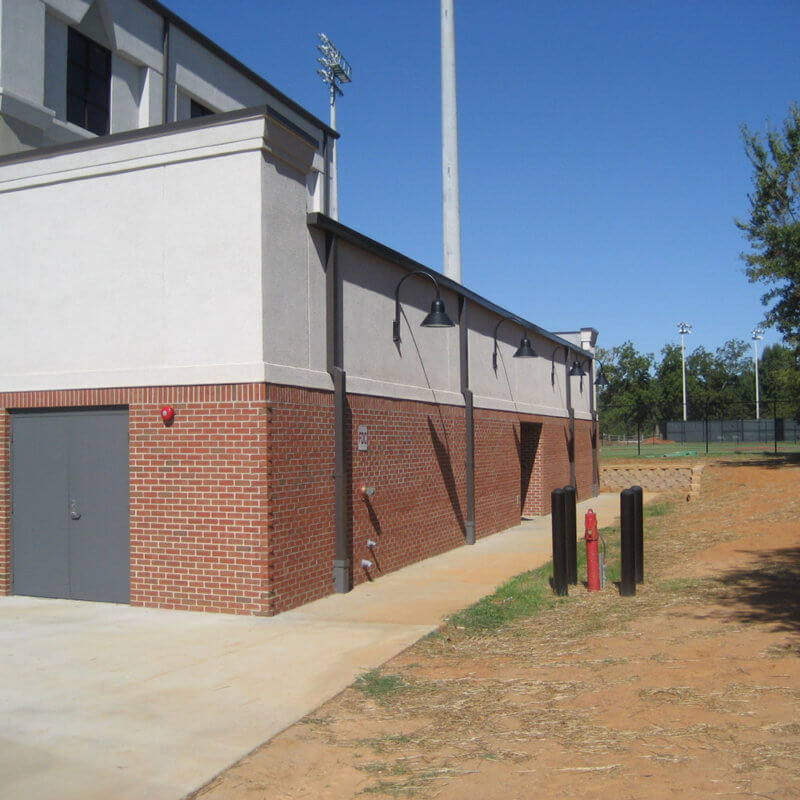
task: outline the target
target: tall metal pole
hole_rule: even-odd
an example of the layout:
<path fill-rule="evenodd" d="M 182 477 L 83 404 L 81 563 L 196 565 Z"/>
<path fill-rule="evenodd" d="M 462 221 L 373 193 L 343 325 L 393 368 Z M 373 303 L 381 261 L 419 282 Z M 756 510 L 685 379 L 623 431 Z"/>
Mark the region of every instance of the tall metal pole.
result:
<path fill-rule="evenodd" d="M 331 138 L 329 146 L 331 153 L 329 168 L 330 172 L 329 215 L 335 220 L 339 220 L 338 199 L 338 146 L 336 138 Z M 330 126 L 333 130 L 337 130 L 336 111 L 336 91 L 335 84 L 331 82 L 330 93 Z"/>
<path fill-rule="evenodd" d="M 758 363 L 758 341 L 763 338 L 763 330 L 756 328 L 752 332 L 752 336 L 754 348 L 755 387 L 756 415 L 756 420 L 760 420 L 760 405 L 759 386 Z"/>
<path fill-rule="evenodd" d="M 682 368 L 682 384 L 683 406 L 683 421 L 687 422 L 687 404 L 686 381 L 685 341 L 685 335 L 692 333 L 692 325 L 682 322 L 678 324 L 681 340 Z"/>
<path fill-rule="evenodd" d="M 441 72 L 442 110 L 442 156 L 443 232 L 444 254 L 443 273 L 448 277 L 460 283 L 462 279 L 458 147 L 455 41 L 454 0 L 441 0 Z"/>
<path fill-rule="evenodd" d="M 340 83 L 349 83 L 352 78 L 352 70 L 348 62 L 325 34 L 319 34 L 320 43 L 317 48 L 322 55 L 318 60 L 322 67 L 317 71 L 324 82 L 329 85 L 330 93 L 330 127 L 336 131 L 336 94 L 343 94 L 340 87 Z M 339 216 L 338 203 L 338 147 L 336 138 L 332 138 L 329 143 L 330 153 L 330 161 L 328 165 L 329 207 L 327 212 L 333 219 L 338 220 Z"/>

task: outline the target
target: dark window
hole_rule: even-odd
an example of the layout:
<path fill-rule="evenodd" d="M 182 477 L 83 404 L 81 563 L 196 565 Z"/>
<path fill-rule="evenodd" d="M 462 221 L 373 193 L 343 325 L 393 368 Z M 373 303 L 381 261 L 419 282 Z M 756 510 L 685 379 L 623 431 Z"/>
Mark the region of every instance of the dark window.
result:
<path fill-rule="evenodd" d="M 190 107 L 190 118 L 194 119 L 195 118 L 210 115 L 214 113 L 208 108 L 199 103 L 191 98 Z"/>
<path fill-rule="evenodd" d="M 111 52 L 70 27 L 68 38 L 67 89 L 67 120 L 98 135 L 109 134 L 109 121 L 111 66 Z"/>

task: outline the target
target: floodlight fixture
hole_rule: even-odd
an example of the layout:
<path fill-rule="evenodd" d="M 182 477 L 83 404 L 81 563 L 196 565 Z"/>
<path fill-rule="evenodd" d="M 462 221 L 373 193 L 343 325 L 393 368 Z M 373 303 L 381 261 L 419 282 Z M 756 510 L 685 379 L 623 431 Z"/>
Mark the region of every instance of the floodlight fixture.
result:
<path fill-rule="evenodd" d="M 341 95 L 342 91 L 338 84 L 352 82 L 352 68 L 342 54 L 325 34 L 319 33 L 320 44 L 316 47 L 322 55 L 317 59 L 322 68 L 317 70 L 320 77 L 330 86 L 332 97 L 337 93 Z"/>

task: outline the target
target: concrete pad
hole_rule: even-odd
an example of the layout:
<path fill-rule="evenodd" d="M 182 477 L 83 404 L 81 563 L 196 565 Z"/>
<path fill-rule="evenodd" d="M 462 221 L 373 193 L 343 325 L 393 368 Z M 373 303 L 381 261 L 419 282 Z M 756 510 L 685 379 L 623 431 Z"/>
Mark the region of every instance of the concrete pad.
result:
<path fill-rule="evenodd" d="M 101 800 L 177 800 L 348 686 L 358 675 L 381 664 L 438 626 L 443 618 L 492 591 L 501 581 L 550 559 L 550 517 L 543 517 L 391 574 L 344 595 L 334 595 L 270 619 L 134 608 L 120 605 L 19 597 L 0 597 L 0 799 Z M 618 511 L 618 495 L 603 495 L 579 506 L 579 521 L 588 505 L 596 509 L 602 526 L 613 523 Z"/>

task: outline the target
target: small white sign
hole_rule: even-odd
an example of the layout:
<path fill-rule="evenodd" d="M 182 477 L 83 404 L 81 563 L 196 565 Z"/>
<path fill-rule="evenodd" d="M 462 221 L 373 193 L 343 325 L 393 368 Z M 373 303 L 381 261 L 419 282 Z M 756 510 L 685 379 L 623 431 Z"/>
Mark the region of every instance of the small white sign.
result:
<path fill-rule="evenodd" d="M 368 433 L 367 426 L 361 424 L 358 428 L 358 451 L 368 451 Z"/>

